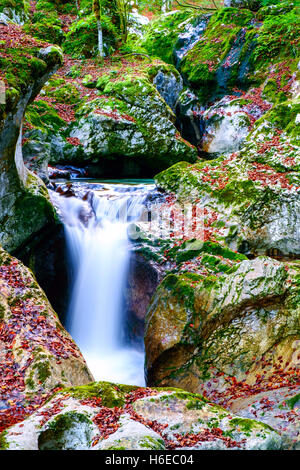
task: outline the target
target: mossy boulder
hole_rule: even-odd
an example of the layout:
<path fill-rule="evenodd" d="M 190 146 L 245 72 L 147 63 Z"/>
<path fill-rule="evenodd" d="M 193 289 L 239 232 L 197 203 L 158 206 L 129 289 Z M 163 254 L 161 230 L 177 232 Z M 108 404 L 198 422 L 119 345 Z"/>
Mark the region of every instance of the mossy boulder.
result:
<path fill-rule="evenodd" d="M 37 12 L 33 17 L 30 23 L 28 23 L 24 26 L 24 30 L 28 33 L 37 38 L 40 39 L 51 42 L 51 43 L 61 45 L 65 38 L 65 35 L 62 28 L 62 23 L 57 14 L 47 15 L 43 12 Z"/>
<path fill-rule="evenodd" d="M 57 416 L 57 417 L 49 421 L 46 428 L 39 434 L 38 445 L 39 450 L 87 450 L 91 444 L 91 440 L 93 423 L 85 414 L 72 411 Z"/>
<path fill-rule="evenodd" d="M 175 109 L 177 98 L 182 87 L 182 81 L 175 68 L 158 61 L 138 60 L 118 60 L 115 66 L 108 71 L 99 72 L 97 76 L 83 74 L 81 85 L 76 85 L 82 79 L 80 74 L 76 79 L 75 85 L 70 78 L 63 83 L 55 77 L 42 90 L 41 100 L 45 95 L 59 105 L 63 102 L 70 106 L 74 117 L 70 123 L 61 121 L 60 129 L 55 108 L 51 103 L 51 112 L 43 119 L 39 118 L 38 109 L 45 109 L 48 105 L 38 101 L 29 108 L 27 114 L 27 128 L 33 126 L 48 134 L 47 142 L 50 143 L 51 164 L 68 163 L 92 166 L 95 174 L 112 176 L 117 170 L 119 174 L 135 176 L 152 176 L 157 172 L 182 159 L 192 162 L 197 159 L 197 150 L 183 139 L 175 126 L 176 116 L 170 106 Z M 34 138 L 35 131 L 31 130 L 25 134 L 25 138 Z M 94 99 L 86 98 L 87 90 L 91 93 Z M 75 142 L 79 144 L 72 146 L 69 142 Z M 172 91 L 168 90 L 172 83 Z"/>
<path fill-rule="evenodd" d="M 196 16 L 188 10 L 177 11 L 177 10 L 160 16 L 159 18 L 151 22 L 148 27 L 145 34 L 142 39 L 137 42 L 139 46 L 147 51 L 151 56 L 158 57 L 167 63 L 171 64 L 175 63 L 174 51 L 177 43 L 179 34 L 185 31 L 185 25 L 192 23 Z"/>
<path fill-rule="evenodd" d="M 155 178 L 158 187 L 176 195 L 179 203 L 192 204 L 199 208 L 199 219 L 197 223 L 204 225 L 204 231 L 211 239 L 224 243 L 232 249 L 247 254 L 273 254 L 281 256 L 293 256 L 299 253 L 299 236 L 297 228 L 299 217 L 299 178 L 298 131 L 299 125 L 297 118 L 299 105 L 297 99 L 276 105 L 255 124 L 239 153 L 234 153 L 227 157 L 223 156 L 215 160 L 190 165 L 186 163 L 180 163 L 159 174 Z M 211 214 L 211 223 L 205 223 L 201 210 Z"/>
<path fill-rule="evenodd" d="M 251 10 L 256 11 L 263 6 L 263 0 L 225 0 L 224 2 L 224 6 L 227 7 L 245 8 Z"/>
<path fill-rule="evenodd" d="M 1 414 L 0 420 L 4 424 L 6 419 L 15 407 L 22 407 L 21 417 L 27 414 L 35 402 L 39 404 L 56 388 L 62 386 L 81 385 L 91 381 L 92 377 L 80 352 L 68 333 L 64 329 L 44 293 L 37 283 L 31 271 L 1 248 L 0 253 L 0 272 L 1 276 L 0 291 L 1 354 L 6 358 L 3 366 L 1 398 L 5 413 Z"/>
<path fill-rule="evenodd" d="M 0 217 L 1 227 L 0 240 L 5 249 L 12 251 L 25 244 L 32 235 L 38 233 L 46 227 L 56 223 L 56 216 L 48 195 L 47 190 L 41 180 L 28 171 L 23 162 L 21 142 L 22 138 L 21 133 L 22 120 L 27 106 L 36 96 L 48 78 L 62 63 L 62 51 L 57 47 L 45 44 L 27 35 L 18 27 L 12 25 L 8 27 L 14 31 L 13 40 L 5 33 L 6 27 L 2 28 L 2 32 L 5 44 L 4 48 L 5 52 L 0 58 L 0 65 L 1 73 L 6 85 L 6 98 L 5 103 L 0 105 L 0 150 L 2 158 L 0 164 Z"/>
<path fill-rule="evenodd" d="M 300 123 L 299 119 L 300 111 L 300 102 L 298 98 L 294 100 L 288 100 L 276 105 L 256 122 L 250 135 L 246 140 L 242 153 L 245 157 L 247 161 L 255 161 L 267 165 L 279 172 L 295 174 L 300 170 L 299 142 L 300 144 Z"/>
<path fill-rule="evenodd" d="M 84 387 L 72 388 L 58 393 L 45 405 L 24 421 L 9 428 L 1 436 L 2 448 L 14 450 L 60 449 L 129 450 L 156 450 L 237 449 L 259 450 L 280 449 L 286 444 L 279 434 L 269 426 L 254 420 L 238 418 L 224 409 L 209 402 L 201 396 L 174 389 L 148 389 L 100 382 Z M 106 389 L 123 396 L 123 403 L 116 406 L 106 404 L 102 399 L 102 389 Z M 81 394 L 81 389 L 86 391 Z"/>
<path fill-rule="evenodd" d="M 290 70 L 278 71 L 277 86 L 280 84 L 283 96 L 287 94 L 285 89 L 287 82 L 283 83 L 287 75 L 296 71 L 298 60 L 294 41 L 298 25 L 297 4 L 293 3 L 292 8 L 288 11 L 278 9 L 277 16 L 271 13 L 260 16 L 246 9 L 231 8 L 224 8 L 211 15 L 207 27 L 201 37 L 185 55 L 179 65 L 181 71 L 192 87 L 196 89 L 201 102 L 206 103 L 218 96 L 222 96 L 230 91 L 250 89 L 248 87 L 261 85 L 270 75 L 270 67 L 275 67 L 277 63 L 279 70 L 285 64 Z"/>
<path fill-rule="evenodd" d="M 211 400 L 230 407 L 235 403 L 244 400 L 244 404 L 250 396 L 253 402 L 259 401 L 254 396 L 264 393 L 273 396 L 280 388 L 289 395 L 297 393 L 298 387 L 297 375 L 298 361 L 297 356 L 300 335 L 299 324 L 299 262 L 287 264 L 264 257 L 259 257 L 254 260 L 239 262 L 226 273 L 216 271 L 213 275 L 193 274 L 198 271 L 191 264 L 188 271 L 169 275 L 162 282 L 152 300 L 146 316 L 145 338 L 148 385 L 155 386 L 172 386 L 179 387 L 194 393 L 202 393 Z M 290 430 L 286 433 L 294 434 L 293 422 Z M 264 416 L 260 412 L 260 419 L 264 420 Z M 282 428 L 278 419 L 276 425 Z M 240 408 L 247 408 L 245 404 Z"/>

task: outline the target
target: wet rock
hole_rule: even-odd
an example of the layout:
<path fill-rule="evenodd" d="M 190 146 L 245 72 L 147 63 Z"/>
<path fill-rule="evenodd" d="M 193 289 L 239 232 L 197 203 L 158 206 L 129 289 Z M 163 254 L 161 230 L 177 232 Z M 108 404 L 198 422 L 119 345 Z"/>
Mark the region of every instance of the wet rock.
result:
<path fill-rule="evenodd" d="M 167 104 L 175 112 L 176 105 L 180 94 L 183 88 L 183 84 L 182 79 L 179 75 L 171 73 L 168 75 L 162 71 L 159 71 L 157 75 L 154 78 L 153 83 L 156 87 L 158 91 Z"/>
<path fill-rule="evenodd" d="M 99 167 L 104 166 L 104 172 L 106 159 L 115 161 L 117 166 L 119 161 L 128 162 L 151 174 L 155 169 L 168 166 L 171 162 L 181 160 L 196 161 L 196 149 L 182 139 L 174 124 L 175 116 L 149 79 L 145 77 L 135 78 L 122 76 L 122 80 L 112 82 L 105 76 L 99 79 L 97 86 L 103 94 L 108 94 L 110 98 L 99 98 L 81 107 L 78 111 L 78 120 L 69 127 L 70 137 L 77 139 L 81 144 L 71 156 L 65 156 L 65 160 L 84 161 L 99 162 Z M 170 103 L 174 101 L 181 86 L 177 76 L 170 74 L 166 80 L 176 83 L 179 88 L 164 96 Z M 161 77 L 164 72 L 160 71 L 160 67 L 154 67 L 150 74 L 154 77 Z M 163 81 L 158 86 L 163 85 Z"/>
<path fill-rule="evenodd" d="M 46 142 L 46 134 L 41 132 L 35 132 L 27 135 L 25 142 L 23 139 L 22 153 L 23 151 L 23 159 L 26 167 L 31 171 L 37 175 L 45 184 L 49 184 L 48 165 L 51 156 L 50 152 L 51 148 L 50 144 Z"/>
<path fill-rule="evenodd" d="M 185 89 L 180 95 L 178 99 L 176 110 L 177 120 L 177 125 L 180 130 L 182 136 L 189 142 L 197 147 L 200 147 L 204 130 L 204 126 L 203 115 L 204 108 L 199 102 L 197 95 L 190 89 Z"/>
<path fill-rule="evenodd" d="M 197 17 L 189 22 L 184 22 L 184 30 L 178 35 L 178 39 L 173 53 L 175 57 L 175 63 L 177 67 L 180 67 L 180 62 L 187 52 L 193 48 L 196 43 L 200 40 L 207 26 L 210 16 L 211 15 L 203 15 Z M 182 25 L 179 26 L 182 28 Z"/>

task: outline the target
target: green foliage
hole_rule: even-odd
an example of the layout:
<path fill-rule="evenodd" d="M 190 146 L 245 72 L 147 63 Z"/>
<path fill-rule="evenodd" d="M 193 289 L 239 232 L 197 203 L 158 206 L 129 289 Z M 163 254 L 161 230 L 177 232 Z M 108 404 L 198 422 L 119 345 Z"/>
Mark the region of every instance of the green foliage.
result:
<path fill-rule="evenodd" d="M 295 8 L 291 10 L 291 11 L 276 15 L 272 14 L 265 16 L 262 27 L 260 28 L 258 37 L 257 38 L 257 44 L 252 56 L 252 61 L 255 68 L 262 66 L 267 62 L 272 61 L 275 57 L 278 61 L 280 58 L 285 59 L 289 57 L 296 57 L 299 52 L 297 45 L 297 38 L 299 38 L 300 32 L 299 11 Z"/>
<path fill-rule="evenodd" d="M 75 14 L 77 13 L 76 2 L 65 0 L 38 0 L 37 4 L 36 5 L 36 9 L 37 11 L 41 10 L 49 12 L 56 12 L 68 14 Z"/>
<path fill-rule="evenodd" d="M 92 57 L 97 54 L 98 35 L 97 22 L 96 17 L 91 13 L 89 16 L 82 18 L 71 26 L 69 33 L 68 33 L 63 47 L 65 53 L 72 55 L 72 57 L 77 58 Z M 103 28 L 104 41 L 107 46 L 106 53 L 112 52 L 113 48 L 116 46 L 116 42 L 118 38 L 118 32 L 115 26 L 107 15 L 102 15 L 101 18 L 102 30 Z"/>
<path fill-rule="evenodd" d="M 44 16 L 43 12 L 39 12 L 32 18 L 32 23 L 28 23 L 24 26 L 24 30 L 29 34 L 36 38 L 56 44 L 61 45 L 65 37 L 65 36 L 62 30 L 62 26 L 61 22 L 57 16 Z"/>
<path fill-rule="evenodd" d="M 5 8 L 15 9 L 17 12 L 22 11 L 27 12 L 29 7 L 29 1 L 27 0 L 0 0 L 0 11 L 1 11 Z"/>

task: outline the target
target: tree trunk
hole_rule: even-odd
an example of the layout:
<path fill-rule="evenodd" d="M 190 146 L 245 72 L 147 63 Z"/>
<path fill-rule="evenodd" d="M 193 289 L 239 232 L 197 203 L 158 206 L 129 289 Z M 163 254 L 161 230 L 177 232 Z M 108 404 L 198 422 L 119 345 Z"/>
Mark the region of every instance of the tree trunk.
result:
<path fill-rule="evenodd" d="M 172 0 L 162 0 L 162 13 L 166 13 L 166 12 L 170 11 L 172 4 Z"/>
<path fill-rule="evenodd" d="M 98 32 L 98 50 L 100 57 L 104 57 L 103 39 L 103 33 L 102 28 L 101 21 L 98 20 L 97 22 Z"/>
<path fill-rule="evenodd" d="M 102 58 L 104 57 L 103 40 L 103 34 L 101 20 L 101 0 L 93 0 L 93 3 L 94 13 L 97 20 L 98 40 L 98 52 L 100 57 Z"/>

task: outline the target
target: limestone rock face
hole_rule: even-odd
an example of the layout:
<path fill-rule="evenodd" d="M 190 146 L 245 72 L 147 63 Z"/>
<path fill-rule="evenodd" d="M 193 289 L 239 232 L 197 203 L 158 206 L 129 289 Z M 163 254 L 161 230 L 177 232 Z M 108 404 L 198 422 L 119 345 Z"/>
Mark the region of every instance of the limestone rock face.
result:
<path fill-rule="evenodd" d="M 199 208 L 199 212 L 205 210 L 214 218 L 213 223 L 204 225 L 209 236 L 221 241 L 234 250 L 250 254 L 275 254 L 288 257 L 299 254 L 300 239 L 298 230 L 300 213 L 299 184 L 299 164 L 300 158 L 299 149 L 297 116 L 299 112 L 299 100 L 292 100 L 275 106 L 256 122 L 240 151 L 227 156 L 223 156 L 215 160 L 198 163 L 193 166 L 183 163 L 178 164 L 155 177 L 157 185 L 162 189 L 174 193 L 179 201 L 194 204 Z"/>
<path fill-rule="evenodd" d="M 221 450 L 232 449 L 265 450 L 288 448 L 291 444 L 286 441 L 271 427 L 255 420 L 240 418 L 220 407 L 212 404 L 201 396 L 178 390 L 140 388 L 101 382 L 84 387 L 72 388 L 57 394 L 45 405 L 24 421 L 13 426 L 3 433 L 1 437 L 2 448 L 13 450 L 89 450 L 173 450 L 177 449 L 204 450 Z"/>
<path fill-rule="evenodd" d="M 16 26 L 10 25 L 9 28 L 14 30 L 13 42 L 9 43 L 17 57 L 7 57 L 2 65 L 2 72 L 9 77 L 6 89 L 6 96 L 5 105 L 1 107 L 0 116 L 0 222 L 1 227 L 0 240 L 3 247 L 11 252 L 27 242 L 30 237 L 39 232 L 49 225 L 56 223 L 55 212 L 51 204 L 46 188 L 41 180 L 27 170 L 23 162 L 21 141 L 22 137 L 22 120 L 28 103 L 34 99 L 48 78 L 62 62 L 62 53 L 60 49 L 54 46 L 49 46 L 45 48 L 43 44 L 27 35 Z M 9 41 L 10 36 L 6 30 L 7 26 L 1 26 L 0 36 L 5 41 Z M 19 44 L 20 40 L 31 52 L 32 56 L 28 56 Z M 16 72 L 11 73 L 11 67 L 15 67 Z"/>
<path fill-rule="evenodd" d="M 299 393 L 298 371 L 299 363 L 299 290 L 297 286 L 297 279 L 299 275 L 299 263 L 286 264 L 264 257 L 259 257 L 254 260 L 237 262 L 226 274 L 217 273 L 213 276 L 204 278 L 188 273 L 167 276 L 158 289 L 150 304 L 146 319 L 145 343 L 146 347 L 146 364 L 148 371 L 148 384 L 152 386 L 173 386 L 183 388 L 192 392 L 203 393 L 213 401 L 228 406 L 238 401 L 237 407 L 250 409 L 245 404 L 247 399 L 261 393 L 273 398 L 279 404 L 283 402 L 284 393 L 277 393 L 279 388 L 284 390 L 287 397 L 291 398 Z M 293 436 L 295 432 L 293 422 L 286 432 Z M 264 420 L 261 412 L 259 417 Z"/>
<path fill-rule="evenodd" d="M 231 153 L 239 150 L 248 134 L 250 129 L 250 120 L 247 113 L 242 110 L 238 105 L 233 102 L 226 102 L 226 100 L 221 100 L 215 104 L 203 113 L 203 117 L 205 129 L 202 143 L 202 147 L 204 151 L 210 154 L 222 154 Z"/>
<path fill-rule="evenodd" d="M 174 111 L 179 94 L 183 87 L 182 80 L 176 69 L 157 60 L 151 62 L 147 61 L 139 63 L 120 63 L 115 69 L 108 72 L 105 68 L 102 73 L 97 69 L 98 76 L 84 75 L 80 86 L 65 82 L 65 78 L 55 78 L 49 81 L 38 101 L 27 111 L 27 120 L 34 128 L 25 133 L 26 142 L 24 147 L 29 155 L 31 147 L 36 147 L 39 140 L 50 145 L 50 161 L 51 165 L 62 164 L 76 164 L 82 166 L 91 166 L 95 175 L 111 175 L 152 176 L 157 172 L 183 159 L 192 162 L 196 161 L 197 149 L 183 139 L 175 126 L 176 118 Z M 72 121 L 66 122 L 58 116 L 55 109 L 43 101 L 44 96 L 53 98 L 59 103 L 72 103 Z M 42 122 L 39 118 L 38 109 L 47 111 L 47 117 Z M 55 85 L 64 82 L 59 86 Z"/>
<path fill-rule="evenodd" d="M 31 271 L 19 261 L 0 249 L 0 354 L 2 367 L 1 378 L 1 407 L 0 418 L 1 426 L 11 411 L 17 416 L 15 409 L 21 407 L 24 414 L 28 413 L 34 402 L 39 403 L 44 401 L 47 394 L 57 387 L 86 384 L 93 379 L 79 350 L 69 335 L 64 329 L 44 293 L 37 283 Z"/>

